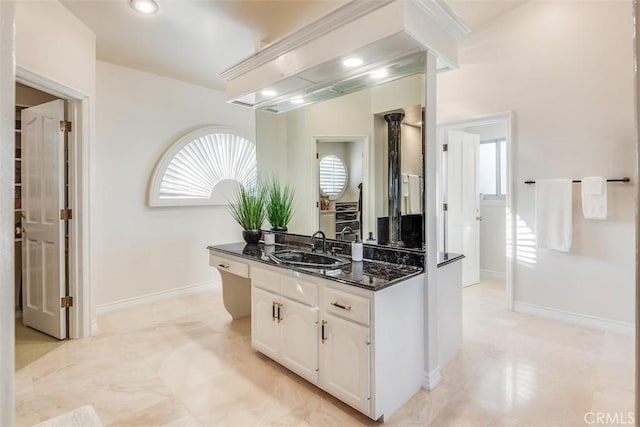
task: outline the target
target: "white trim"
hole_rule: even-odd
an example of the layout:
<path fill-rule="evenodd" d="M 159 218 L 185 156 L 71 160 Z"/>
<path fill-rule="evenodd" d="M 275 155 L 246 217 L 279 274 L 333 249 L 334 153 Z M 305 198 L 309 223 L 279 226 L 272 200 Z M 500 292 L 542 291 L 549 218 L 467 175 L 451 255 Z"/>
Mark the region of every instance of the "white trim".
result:
<path fill-rule="evenodd" d="M 349 23 L 376 10 L 392 2 L 393 0 L 358 0 L 352 1 L 294 32 L 272 43 L 245 59 L 221 72 L 219 76 L 228 82 L 247 72 L 276 59 L 282 55 Z"/>
<path fill-rule="evenodd" d="M 83 100 L 87 95 L 73 88 L 67 87 L 60 83 L 42 76 L 20 65 L 16 65 L 16 82 L 20 83 L 63 99 L 71 98 L 77 100 Z"/>
<path fill-rule="evenodd" d="M 527 314 L 549 319 L 561 321 L 579 326 L 630 336 L 635 336 L 635 324 L 624 322 L 578 313 L 516 301 L 514 303 L 514 311 L 525 314 Z"/>
<path fill-rule="evenodd" d="M 447 33 L 454 38 L 459 41 L 465 36 L 469 34 L 471 30 L 450 8 L 444 0 L 415 0 L 415 3 L 431 17 L 436 22 L 438 22 Z"/>
<path fill-rule="evenodd" d="M 354 0 L 337 9 L 296 31 L 285 36 L 261 49 L 257 52 L 221 72 L 220 76 L 227 82 L 271 61 L 276 60 L 284 54 L 292 51 L 328 33 L 346 25 L 382 7 L 399 0 Z M 458 41 L 471 32 L 470 28 L 455 14 L 443 0 L 415 0 L 414 3 L 430 18 L 436 23 L 449 35 Z"/>
<path fill-rule="evenodd" d="M 428 373 L 425 371 L 423 381 L 423 388 L 429 391 L 431 391 L 435 389 L 441 381 L 442 379 L 441 371 L 440 366 Z"/>
<path fill-rule="evenodd" d="M 491 279 L 506 280 L 507 275 L 506 272 L 493 271 L 493 270 L 480 269 L 480 271 L 481 281 L 483 277 L 484 278 Z"/>
<path fill-rule="evenodd" d="M 214 280 L 172 289 L 124 299 L 113 302 L 102 304 L 96 306 L 96 318 L 113 312 L 167 299 L 179 297 L 212 290 L 220 287 L 222 281 L 218 280 Z"/>

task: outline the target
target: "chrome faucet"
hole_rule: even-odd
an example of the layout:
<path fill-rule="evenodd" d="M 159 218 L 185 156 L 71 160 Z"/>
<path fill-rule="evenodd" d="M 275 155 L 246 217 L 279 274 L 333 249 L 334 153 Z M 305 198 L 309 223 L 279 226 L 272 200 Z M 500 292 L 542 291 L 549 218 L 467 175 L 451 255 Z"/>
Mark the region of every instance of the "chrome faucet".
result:
<path fill-rule="evenodd" d="M 340 240 L 344 241 L 345 239 L 345 232 L 346 232 L 348 228 L 348 230 L 350 234 L 353 233 L 353 229 L 349 226 L 345 226 L 341 231 L 340 234 Z"/>
<path fill-rule="evenodd" d="M 311 236 L 311 240 L 314 247 L 315 249 L 315 240 L 317 236 L 317 235 L 321 235 L 322 239 L 322 251 L 325 252 L 326 252 L 326 236 L 324 232 L 320 230 L 318 230 Z"/>

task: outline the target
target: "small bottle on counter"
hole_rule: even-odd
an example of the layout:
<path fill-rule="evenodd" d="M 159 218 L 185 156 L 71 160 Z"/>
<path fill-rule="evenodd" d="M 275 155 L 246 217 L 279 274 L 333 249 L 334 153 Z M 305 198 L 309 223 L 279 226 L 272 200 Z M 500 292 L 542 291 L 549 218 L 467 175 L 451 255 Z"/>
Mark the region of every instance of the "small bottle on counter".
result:
<path fill-rule="evenodd" d="M 363 259 L 363 245 L 359 235 L 356 235 L 356 239 L 351 245 L 351 257 L 352 261 L 362 261 Z"/>

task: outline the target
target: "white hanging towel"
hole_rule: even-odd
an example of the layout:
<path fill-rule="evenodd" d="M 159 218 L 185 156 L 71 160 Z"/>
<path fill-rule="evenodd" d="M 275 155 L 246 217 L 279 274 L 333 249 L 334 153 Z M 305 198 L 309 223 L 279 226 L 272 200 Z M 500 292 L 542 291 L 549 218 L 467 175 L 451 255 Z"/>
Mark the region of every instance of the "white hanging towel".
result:
<path fill-rule="evenodd" d="M 553 180 L 536 180 L 535 206 L 536 232 L 537 247 L 566 252 L 570 250 L 572 242 L 572 181 L 567 179 L 557 179 Z"/>
<path fill-rule="evenodd" d="M 409 209 L 409 179 L 407 174 L 401 174 L 401 212 L 404 214 L 408 213 Z"/>
<path fill-rule="evenodd" d="M 607 217 L 607 186 L 606 179 L 599 177 L 586 177 L 582 179 L 581 189 L 582 191 L 582 207 L 584 218 L 586 219 L 605 220 Z"/>
<path fill-rule="evenodd" d="M 409 193 L 408 202 L 408 214 L 421 214 L 421 201 L 420 180 L 420 176 L 411 174 L 409 174 L 408 177 L 409 181 L 408 186 Z"/>

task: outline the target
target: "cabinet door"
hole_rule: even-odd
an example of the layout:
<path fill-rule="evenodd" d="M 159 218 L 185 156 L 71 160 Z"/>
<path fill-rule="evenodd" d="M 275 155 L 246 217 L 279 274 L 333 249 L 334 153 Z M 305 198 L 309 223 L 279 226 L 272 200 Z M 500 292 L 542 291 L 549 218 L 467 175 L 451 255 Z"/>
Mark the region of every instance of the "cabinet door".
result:
<path fill-rule="evenodd" d="M 318 309 L 291 300 L 287 298 L 282 298 L 280 312 L 281 354 L 281 363 L 290 369 L 311 382 L 317 385 L 318 379 Z"/>
<path fill-rule="evenodd" d="M 320 383 L 321 387 L 341 400 L 359 410 L 368 414 L 370 409 L 370 361 L 369 328 L 357 324 L 323 312 L 321 318 L 321 325 L 324 324 L 324 341 L 320 345 Z"/>
<path fill-rule="evenodd" d="M 279 325 L 275 319 L 274 314 L 276 312 L 275 305 L 278 301 L 278 297 L 274 294 L 252 286 L 251 294 L 252 296 L 252 326 L 251 337 L 252 347 L 273 359 L 277 359 L 279 355 Z"/>

